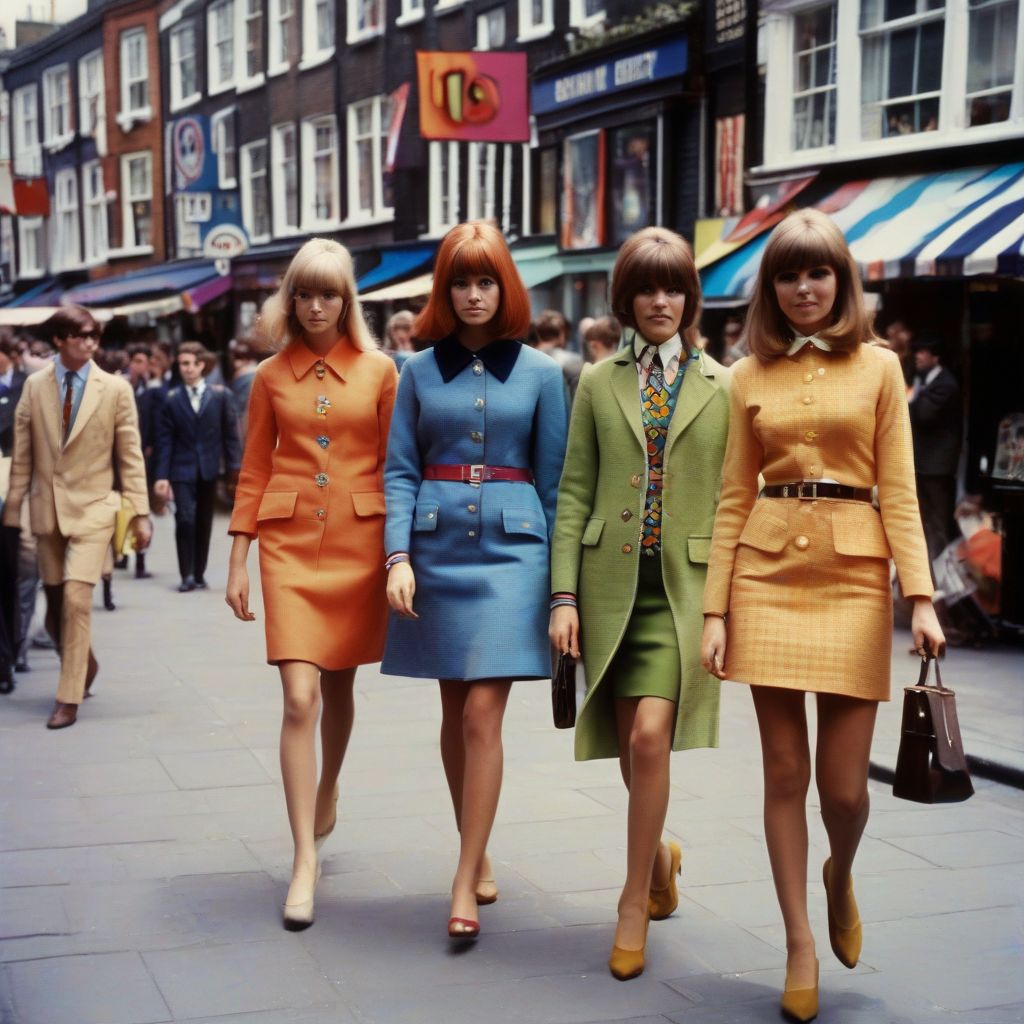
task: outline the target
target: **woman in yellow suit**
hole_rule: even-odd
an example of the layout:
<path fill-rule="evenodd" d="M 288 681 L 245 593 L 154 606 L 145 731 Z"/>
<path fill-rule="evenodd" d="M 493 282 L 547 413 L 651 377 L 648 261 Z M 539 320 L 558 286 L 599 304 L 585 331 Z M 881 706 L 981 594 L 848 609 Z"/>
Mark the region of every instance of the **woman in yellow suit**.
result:
<path fill-rule="evenodd" d="M 931 602 L 932 586 L 916 496 L 911 434 L 903 377 L 895 354 L 874 344 L 855 264 L 838 226 L 818 211 L 802 211 L 789 215 L 773 232 L 762 257 L 746 332 L 752 354 L 733 366 L 730 428 L 705 593 L 702 661 L 716 676 L 751 683 L 761 737 L 765 781 L 764 814 L 767 845 L 786 931 L 788 959 L 782 1010 L 793 1019 L 809 1022 L 818 1012 L 818 963 L 808 918 L 806 892 L 808 837 L 805 806 L 811 771 L 804 693 L 817 694 L 816 782 L 831 855 L 823 866 L 831 947 L 841 963 L 854 968 L 860 955 L 861 929 L 850 871 L 868 816 L 868 759 L 878 701 L 889 700 L 892 618 L 889 559 L 894 558 L 904 593 L 913 600 L 913 634 L 917 648 L 939 654 L 945 642 Z M 758 495 L 759 472 L 767 483 Z M 878 510 L 870 500 L 877 485 Z"/>
<path fill-rule="evenodd" d="M 313 238 L 296 253 L 278 291 L 263 307 L 266 336 L 283 343 L 282 350 L 259 366 L 252 385 L 245 451 L 229 530 L 233 535 L 226 600 L 239 619 L 252 620 L 246 559 L 252 539 L 258 538 L 269 662 L 279 667 L 284 691 L 284 714 L 280 745 L 285 797 L 295 846 L 291 886 L 284 907 L 284 927 L 297 931 L 313 923 L 313 892 L 320 873 L 316 852 L 336 823 L 337 780 L 352 727 L 354 668 L 381 660 L 386 628 L 386 578 L 383 565 L 383 465 L 398 376 L 393 361 L 377 350 L 360 310 L 349 253 L 335 241 Z M 322 769 L 317 782 L 315 732 L 321 705 Z"/>

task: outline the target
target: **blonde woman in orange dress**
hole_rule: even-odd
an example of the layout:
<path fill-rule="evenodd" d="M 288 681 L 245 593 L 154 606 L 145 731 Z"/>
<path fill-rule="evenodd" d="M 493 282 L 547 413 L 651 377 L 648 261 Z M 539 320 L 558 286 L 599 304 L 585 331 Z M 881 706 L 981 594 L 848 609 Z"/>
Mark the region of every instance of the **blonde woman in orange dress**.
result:
<path fill-rule="evenodd" d="M 258 539 L 265 615 L 268 662 L 280 668 L 284 700 L 280 753 L 288 815 L 295 846 L 291 884 L 284 907 L 284 927 L 296 931 L 313 924 L 313 894 L 320 872 L 316 852 L 336 824 L 337 781 L 354 720 L 353 687 L 356 666 L 381 660 L 387 620 L 386 578 L 382 563 L 384 516 L 383 465 L 397 379 L 394 362 L 376 348 L 360 310 L 349 252 L 332 240 L 312 239 L 296 253 L 277 293 L 263 306 L 263 321 L 268 337 L 280 343 L 282 350 L 259 366 L 252 387 L 247 438 L 230 528 L 233 535 L 226 600 L 238 618 L 251 622 L 247 554 L 252 541 Z M 318 782 L 314 736 L 319 718 L 323 764 Z"/>
<path fill-rule="evenodd" d="M 894 558 L 904 593 L 913 601 L 913 632 L 916 648 L 939 654 L 946 643 L 931 602 L 932 584 L 916 496 L 911 433 L 903 378 L 897 355 L 874 344 L 856 267 L 839 227 L 818 211 L 792 213 L 774 231 L 764 252 L 748 318 L 747 336 L 752 354 L 732 366 L 730 430 L 705 595 L 702 661 L 716 676 L 750 683 L 763 746 L 765 836 L 786 931 L 788 959 L 782 1010 L 793 1020 L 810 1021 L 818 1010 L 818 963 L 806 907 L 808 836 L 805 801 L 812 771 L 804 696 L 814 692 L 817 705 L 816 782 L 830 853 L 822 869 L 827 898 L 830 942 L 837 959 L 851 969 L 859 960 L 862 934 L 850 870 L 868 817 L 868 761 L 878 701 L 889 700 L 892 618 L 889 558 Z M 758 495 L 759 472 L 767 483 Z M 870 500 L 877 485 L 878 509 Z"/>

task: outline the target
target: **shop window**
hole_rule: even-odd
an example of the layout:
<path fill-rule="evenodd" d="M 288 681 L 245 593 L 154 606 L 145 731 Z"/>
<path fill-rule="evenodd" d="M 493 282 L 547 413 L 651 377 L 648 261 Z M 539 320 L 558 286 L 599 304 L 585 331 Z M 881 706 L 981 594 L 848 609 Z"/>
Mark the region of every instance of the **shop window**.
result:
<path fill-rule="evenodd" d="M 310 228 L 325 226 L 336 226 L 339 218 L 340 199 L 339 194 L 338 151 L 336 122 L 333 116 L 304 120 L 302 127 L 303 195 L 303 227 Z"/>
<path fill-rule="evenodd" d="M 18 217 L 18 240 L 19 276 L 26 278 L 40 277 L 45 271 L 45 259 L 46 261 L 44 222 L 42 217 Z"/>
<path fill-rule="evenodd" d="M 605 141 L 603 131 L 592 131 L 568 137 L 563 143 L 562 160 L 561 244 L 563 249 L 583 249 L 599 247 L 605 244 Z"/>
<path fill-rule="evenodd" d="M 1017 0 L 969 0 L 969 30 L 966 108 L 966 123 L 971 126 L 1007 121 L 1009 117 L 1017 57 L 1016 50 L 1019 7 Z"/>
<path fill-rule="evenodd" d="M 713 217 L 727 217 L 741 214 L 744 210 L 743 193 L 744 146 L 745 134 L 745 115 L 740 114 L 716 119 L 716 135 L 714 209 Z"/>
<path fill-rule="evenodd" d="M 384 30 L 384 23 L 383 0 L 348 0 L 348 23 L 347 42 L 351 44 L 381 34 Z"/>
<path fill-rule="evenodd" d="M 498 146 L 494 144 L 480 143 L 469 143 L 468 148 L 467 173 L 467 219 L 494 219 L 496 208 L 496 167 Z"/>
<path fill-rule="evenodd" d="M 532 177 L 534 198 L 532 208 L 532 228 L 535 234 L 554 235 L 557 230 L 558 174 L 558 150 L 554 147 L 532 150 Z"/>
<path fill-rule="evenodd" d="M 14 173 L 27 176 L 39 176 L 42 172 L 42 164 L 38 117 L 38 94 L 35 84 L 17 89 L 13 95 L 14 147 Z"/>
<path fill-rule="evenodd" d="M 236 74 L 235 53 L 235 0 L 221 0 L 209 8 L 207 14 L 209 91 L 212 94 L 224 91 L 234 86 Z"/>
<path fill-rule="evenodd" d="M 303 0 L 303 55 L 302 66 L 312 66 L 328 59 L 334 54 L 335 40 L 335 9 L 334 0 Z"/>
<path fill-rule="evenodd" d="M 862 63 L 862 139 L 869 140 L 936 130 L 939 123 L 944 35 L 944 0 L 866 0 L 861 9 Z"/>
<path fill-rule="evenodd" d="M 237 187 L 237 160 L 235 107 L 231 106 L 212 115 L 211 124 L 212 148 L 217 157 L 218 179 L 218 187 L 222 189 L 233 189 Z"/>
<path fill-rule="evenodd" d="M 296 129 L 292 123 L 273 127 L 271 139 L 273 227 L 275 235 L 284 235 L 296 233 L 299 228 L 298 185 L 298 157 L 296 143 Z"/>
<path fill-rule="evenodd" d="M 793 146 L 795 150 L 810 149 L 833 145 L 835 141 L 836 117 L 836 6 L 834 3 L 797 14 L 794 19 L 794 57 Z"/>
<path fill-rule="evenodd" d="M 518 8 L 519 18 L 519 41 L 524 41 L 546 35 L 553 31 L 554 26 L 553 11 L 553 0 L 519 0 Z"/>
<path fill-rule="evenodd" d="M 124 155 L 121 160 L 123 233 L 122 244 L 124 250 L 134 250 L 152 247 L 152 199 L 153 195 L 152 178 L 152 156 L 149 152 Z"/>
<path fill-rule="evenodd" d="M 609 140 L 611 179 L 611 213 L 612 231 L 611 244 L 620 244 L 634 232 L 654 222 L 655 218 L 656 180 L 656 131 L 654 123 L 645 123 L 609 131 Z"/>
<path fill-rule="evenodd" d="M 241 168 L 242 176 L 241 199 L 243 223 L 253 244 L 267 241 L 270 236 L 270 213 L 267 152 L 267 142 L 257 141 L 241 147 Z"/>
<path fill-rule="evenodd" d="M 55 234 L 53 251 L 54 255 L 53 270 L 66 269 L 80 265 L 81 259 L 81 245 L 79 227 L 78 181 L 75 168 L 67 168 L 56 173 L 54 181 L 54 205 L 53 228 Z"/>
<path fill-rule="evenodd" d="M 70 80 L 69 65 L 65 64 L 60 66 L 46 69 L 43 74 L 44 119 L 44 145 L 51 149 L 66 145 L 72 137 Z"/>
<path fill-rule="evenodd" d="M 171 110 L 174 111 L 196 101 L 200 98 L 198 86 L 198 73 L 196 55 L 196 37 L 194 22 L 187 22 L 176 27 L 170 34 L 169 40 L 170 60 L 170 70 Z"/>
<path fill-rule="evenodd" d="M 140 28 L 122 32 L 120 38 L 120 111 L 117 119 L 123 130 L 129 131 L 135 122 L 149 119 L 152 115 L 149 96 L 149 74 L 146 31 Z"/>
<path fill-rule="evenodd" d="M 477 16 L 476 23 L 476 49 L 485 51 L 504 47 L 506 42 L 506 16 L 504 7 L 495 7 Z"/>
<path fill-rule="evenodd" d="M 264 69 L 264 31 L 263 0 L 245 0 L 244 30 L 245 52 L 245 73 L 248 80 L 260 77 Z"/>
<path fill-rule="evenodd" d="M 99 160 L 87 162 L 82 168 L 82 184 L 84 239 L 84 256 L 87 263 L 99 263 L 105 260 L 108 246 L 107 209 L 102 166 Z"/>
<path fill-rule="evenodd" d="M 570 0 L 570 25 L 574 27 L 587 27 L 603 20 L 605 16 L 604 0 Z"/>
<path fill-rule="evenodd" d="M 441 235 L 459 222 L 459 144 L 455 142 L 435 142 L 430 142 L 430 234 Z"/>
<path fill-rule="evenodd" d="M 348 179 L 349 183 L 348 220 L 383 218 L 393 215 L 393 199 L 390 186 L 383 172 L 387 147 L 387 131 L 391 114 L 391 103 L 387 96 L 378 96 L 350 105 L 348 109 Z"/>
<path fill-rule="evenodd" d="M 290 66 L 291 52 L 291 35 L 293 20 L 293 0 L 269 0 L 269 48 L 270 52 L 268 74 L 274 74 L 282 72 Z"/>

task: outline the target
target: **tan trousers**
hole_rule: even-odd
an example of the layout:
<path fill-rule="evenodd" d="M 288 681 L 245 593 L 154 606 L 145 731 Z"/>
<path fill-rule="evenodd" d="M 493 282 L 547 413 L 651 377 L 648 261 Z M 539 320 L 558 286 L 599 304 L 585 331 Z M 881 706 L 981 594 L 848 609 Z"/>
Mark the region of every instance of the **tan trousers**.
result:
<path fill-rule="evenodd" d="M 44 586 L 63 586 L 60 643 L 61 669 L 56 699 L 62 703 L 79 704 L 83 701 L 91 642 L 92 589 L 102 573 L 105 554 L 109 551 L 112 534 L 112 530 L 77 538 L 68 538 L 58 533 L 38 537 L 39 567 Z"/>

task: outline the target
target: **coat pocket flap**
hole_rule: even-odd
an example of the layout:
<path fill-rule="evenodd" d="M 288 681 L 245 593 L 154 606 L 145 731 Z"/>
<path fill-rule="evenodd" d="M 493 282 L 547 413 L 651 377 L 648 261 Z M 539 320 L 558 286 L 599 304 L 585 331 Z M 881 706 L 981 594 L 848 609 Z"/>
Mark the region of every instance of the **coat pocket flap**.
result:
<path fill-rule="evenodd" d="M 376 491 L 368 492 L 353 492 L 351 496 L 355 514 L 359 517 L 367 517 L 386 514 L 384 492 Z"/>
<path fill-rule="evenodd" d="M 891 550 L 886 537 L 880 514 L 870 504 L 861 502 L 850 502 L 832 510 L 833 543 L 836 552 L 844 555 L 887 559 L 891 558 Z"/>
<path fill-rule="evenodd" d="M 688 547 L 688 555 L 690 562 L 701 564 L 708 564 L 710 555 L 712 538 L 709 536 L 690 536 L 687 541 Z"/>
<path fill-rule="evenodd" d="M 789 525 L 786 519 L 774 515 L 761 513 L 756 508 L 747 521 L 738 542 L 771 553 L 777 553 L 785 547 L 789 536 Z"/>
<path fill-rule="evenodd" d="M 538 513 L 529 509 L 503 508 L 502 513 L 503 528 L 506 534 L 535 536 L 544 540 L 547 536 L 547 527 L 544 518 Z"/>
<path fill-rule="evenodd" d="M 438 522 L 439 504 L 435 502 L 417 502 L 415 509 L 414 532 L 429 532 L 436 531 Z"/>
<path fill-rule="evenodd" d="M 289 518 L 293 515 L 298 495 L 298 491 L 286 492 L 264 492 L 257 513 L 257 521 Z"/>
<path fill-rule="evenodd" d="M 596 546 L 598 543 L 602 534 L 605 523 L 604 519 L 592 518 L 588 522 L 582 535 L 581 544 L 584 546 Z"/>

